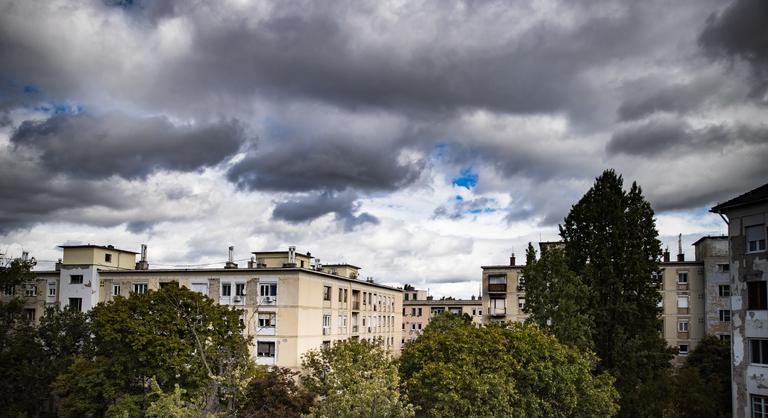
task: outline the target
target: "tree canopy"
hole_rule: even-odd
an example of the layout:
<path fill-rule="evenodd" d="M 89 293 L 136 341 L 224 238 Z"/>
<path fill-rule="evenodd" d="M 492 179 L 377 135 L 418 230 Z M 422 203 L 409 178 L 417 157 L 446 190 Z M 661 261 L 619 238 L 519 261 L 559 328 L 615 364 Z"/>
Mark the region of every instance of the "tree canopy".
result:
<path fill-rule="evenodd" d="M 401 357 L 400 370 L 404 392 L 417 408 L 419 416 L 434 417 L 456 416 L 489 417 L 503 416 L 522 417 L 609 417 L 616 412 L 617 393 L 612 386 L 613 379 L 607 374 L 593 374 L 596 360 L 593 356 L 562 344 L 533 325 L 508 324 L 476 327 L 459 316 L 443 315 L 426 327 L 422 336 L 405 347 Z"/>
<path fill-rule="evenodd" d="M 308 352 L 302 362 L 303 369 L 301 377 L 301 381 L 306 388 L 317 395 L 317 401 L 310 411 L 309 417 L 331 417 L 354 418 L 360 417 L 375 418 L 379 417 L 384 418 L 412 417 L 414 413 L 412 406 L 403 399 L 398 391 L 399 379 L 396 361 L 378 343 L 371 343 L 365 340 L 350 339 L 336 342 L 331 346 Z"/>

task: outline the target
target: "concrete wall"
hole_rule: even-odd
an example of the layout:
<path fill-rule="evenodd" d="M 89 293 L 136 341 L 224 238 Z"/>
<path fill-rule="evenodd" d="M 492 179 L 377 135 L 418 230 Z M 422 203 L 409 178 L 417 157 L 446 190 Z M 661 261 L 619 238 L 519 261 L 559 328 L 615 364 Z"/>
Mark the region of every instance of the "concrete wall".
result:
<path fill-rule="evenodd" d="M 518 298 L 525 298 L 524 287 L 519 290 L 522 266 L 484 266 L 482 274 L 482 307 L 484 316 L 483 323 L 488 323 L 494 321 L 511 321 L 522 322 L 528 317 L 518 305 Z M 489 277 L 494 275 L 506 275 L 506 292 L 502 293 L 489 291 Z M 498 298 L 504 296 L 506 312 L 503 316 L 493 315 L 490 311 L 492 298 Z"/>

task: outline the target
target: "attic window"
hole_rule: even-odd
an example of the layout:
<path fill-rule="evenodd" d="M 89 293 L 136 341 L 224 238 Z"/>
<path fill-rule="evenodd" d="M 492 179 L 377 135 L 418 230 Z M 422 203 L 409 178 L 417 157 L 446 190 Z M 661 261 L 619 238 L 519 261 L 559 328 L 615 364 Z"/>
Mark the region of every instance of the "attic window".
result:
<path fill-rule="evenodd" d="M 112 254 L 105 254 L 105 262 L 110 263 L 112 262 Z"/>

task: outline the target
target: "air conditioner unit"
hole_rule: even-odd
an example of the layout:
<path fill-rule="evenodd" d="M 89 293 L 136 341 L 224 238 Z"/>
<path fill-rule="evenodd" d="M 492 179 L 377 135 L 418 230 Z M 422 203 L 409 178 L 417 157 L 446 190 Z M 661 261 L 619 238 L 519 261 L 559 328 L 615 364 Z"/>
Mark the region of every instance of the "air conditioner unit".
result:
<path fill-rule="evenodd" d="M 270 297 L 268 296 L 264 298 L 264 303 L 267 303 L 268 304 L 273 302 L 273 299 Z"/>

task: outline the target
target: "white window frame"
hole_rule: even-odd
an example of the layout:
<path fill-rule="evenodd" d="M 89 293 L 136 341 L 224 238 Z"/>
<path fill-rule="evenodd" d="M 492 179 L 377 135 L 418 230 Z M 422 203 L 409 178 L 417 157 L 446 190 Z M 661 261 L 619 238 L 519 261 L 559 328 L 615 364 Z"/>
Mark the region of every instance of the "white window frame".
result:
<path fill-rule="evenodd" d="M 148 283 L 133 283 L 133 293 L 140 294 L 145 294 L 148 290 Z"/>
<path fill-rule="evenodd" d="M 276 312 L 259 312 L 257 315 L 257 324 L 260 329 L 265 328 L 276 328 L 277 316 Z"/>
<path fill-rule="evenodd" d="M 277 343 L 274 341 L 257 341 L 257 348 L 256 346 L 257 354 L 257 358 L 276 358 L 277 354 Z M 270 350 L 260 350 L 262 344 L 267 346 L 271 346 L 273 348 Z"/>
<path fill-rule="evenodd" d="M 722 310 L 719 310 L 719 318 L 720 322 L 730 322 L 731 320 L 731 310 L 724 309 L 720 309 Z"/>
<path fill-rule="evenodd" d="M 689 321 L 687 320 L 679 320 L 678 323 L 678 332 L 689 332 Z"/>
<path fill-rule="evenodd" d="M 70 275 L 70 283 L 68 284 L 83 284 L 84 282 L 84 275 L 80 274 L 76 274 L 74 275 Z M 79 281 L 75 281 L 75 278 L 79 278 Z"/>
<path fill-rule="evenodd" d="M 768 397 L 761 396 L 757 395 L 750 395 L 750 400 L 751 418 L 768 418 Z"/>
<path fill-rule="evenodd" d="M 678 295 L 677 298 L 677 307 L 680 308 L 689 308 L 690 306 L 690 299 L 689 295 Z"/>
<path fill-rule="evenodd" d="M 688 355 L 689 353 L 689 344 L 679 344 L 678 347 L 678 354 L 681 355 Z"/>
<path fill-rule="evenodd" d="M 230 282 L 222 282 L 221 285 L 221 297 L 231 297 L 232 295 L 232 283 Z"/>
<path fill-rule="evenodd" d="M 745 236 L 746 246 L 746 253 L 757 253 L 766 251 L 766 229 L 765 224 L 760 224 L 758 225 L 751 225 L 745 226 L 744 232 Z M 754 240 L 750 240 L 750 235 L 753 235 Z M 750 248 L 753 242 L 755 249 Z M 755 234 L 754 231 L 758 231 Z"/>
<path fill-rule="evenodd" d="M 677 283 L 680 284 L 688 284 L 689 282 L 689 272 L 687 271 L 677 271 L 678 279 Z"/>
<path fill-rule="evenodd" d="M 112 284 L 112 296 L 119 296 L 121 292 L 121 285 L 119 284 Z"/>

